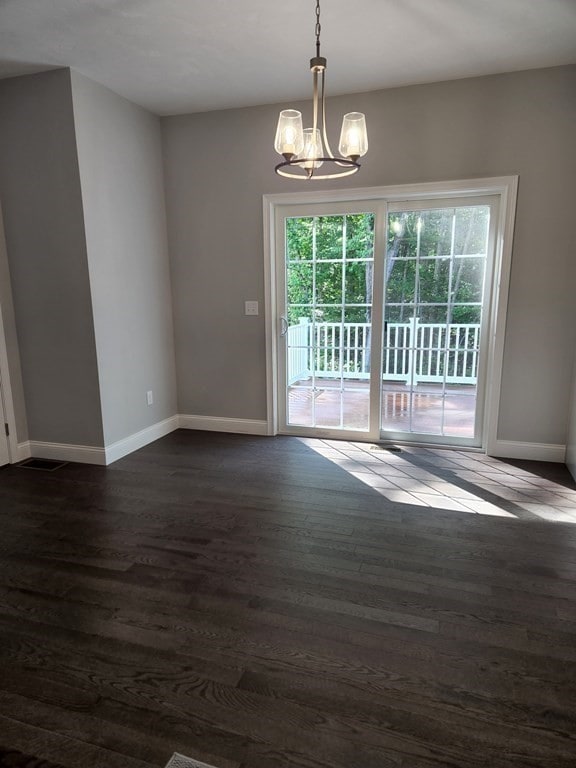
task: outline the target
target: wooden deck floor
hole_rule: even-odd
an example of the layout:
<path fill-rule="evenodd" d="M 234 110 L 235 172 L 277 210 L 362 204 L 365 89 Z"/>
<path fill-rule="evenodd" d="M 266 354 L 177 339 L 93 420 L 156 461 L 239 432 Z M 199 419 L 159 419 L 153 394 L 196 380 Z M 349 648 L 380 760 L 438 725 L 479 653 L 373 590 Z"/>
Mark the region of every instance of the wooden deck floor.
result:
<path fill-rule="evenodd" d="M 564 466 L 502 461 L 474 453 L 406 447 L 398 453 L 367 444 L 286 437 L 267 438 L 180 430 L 106 468 L 71 463 L 51 473 L 8 466 L 0 470 L 0 744 L 73 768 L 162 768 L 174 750 L 219 768 L 575 768 L 576 755 L 576 489 Z"/>
<path fill-rule="evenodd" d="M 422 384 L 412 392 L 403 383 L 384 383 L 381 413 L 381 426 L 385 430 L 463 437 L 473 437 L 476 401 L 476 386 L 449 386 L 443 392 L 441 384 Z M 310 381 L 300 381 L 288 389 L 288 423 L 297 426 L 367 430 L 369 422 L 369 398 L 368 381 L 345 381 L 345 391 L 341 392 L 338 381 L 327 379 L 316 380 L 313 389 Z"/>

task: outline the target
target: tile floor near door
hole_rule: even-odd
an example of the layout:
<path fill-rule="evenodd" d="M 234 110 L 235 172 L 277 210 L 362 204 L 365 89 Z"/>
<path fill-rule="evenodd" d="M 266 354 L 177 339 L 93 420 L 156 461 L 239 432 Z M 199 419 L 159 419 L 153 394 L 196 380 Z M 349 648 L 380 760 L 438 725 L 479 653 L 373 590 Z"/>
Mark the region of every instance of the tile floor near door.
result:
<path fill-rule="evenodd" d="M 553 464 L 546 463 L 506 460 L 489 457 L 479 452 L 414 447 L 388 448 L 382 445 L 302 438 L 313 450 L 341 467 L 391 502 L 481 514 L 576 523 L 576 489 L 563 465 L 558 465 L 557 477 L 554 477 Z"/>

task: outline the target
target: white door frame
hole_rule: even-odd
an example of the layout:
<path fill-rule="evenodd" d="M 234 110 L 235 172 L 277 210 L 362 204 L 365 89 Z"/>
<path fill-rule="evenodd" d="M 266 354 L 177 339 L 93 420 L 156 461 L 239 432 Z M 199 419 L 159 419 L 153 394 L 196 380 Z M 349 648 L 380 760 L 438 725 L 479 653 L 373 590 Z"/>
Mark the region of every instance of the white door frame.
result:
<path fill-rule="evenodd" d="M 387 203 L 424 199 L 468 197 L 492 195 L 499 197 L 499 208 L 496 232 L 490 325 L 491 331 L 488 350 L 486 400 L 483 435 L 483 449 L 489 454 L 496 448 L 507 307 L 518 182 L 518 176 L 501 177 L 380 187 L 273 194 L 263 196 L 265 299 L 267 377 L 267 434 L 273 435 L 278 433 L 278 405 L 276 359 L 280 324 L 276 304 L 276 262 L 275 253 L 276 239 L 275 222 L 278 207 L 305 203 L 353 202 L 378 199 Z"/>
<path fill-rule="evenodd" d="M 0 397 L 2 401 L 5 422 L 8 426 L 9 434 L 7 438 L 9 459 L 10 463 L 14 463 L 26 457 L 19 455 L 13 394 L 10 375 L 10 370 L 5 331 L 6 325 L 14 320 L 12 313 L 7 311 L 8 299 L 10 295 L 10 284 L 6 245 L 5 241 L 2 212 L 0 207 L 0 385 Z M 0 426 L 0 439 L 5 439 L 4 422 Z"/>

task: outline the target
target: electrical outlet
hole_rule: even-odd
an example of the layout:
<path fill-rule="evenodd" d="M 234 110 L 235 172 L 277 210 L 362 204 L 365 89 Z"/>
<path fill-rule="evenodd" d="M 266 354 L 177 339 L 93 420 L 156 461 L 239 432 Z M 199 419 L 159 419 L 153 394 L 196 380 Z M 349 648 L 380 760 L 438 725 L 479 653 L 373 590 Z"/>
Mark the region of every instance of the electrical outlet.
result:
<path fill-rule="evenodd" d="M 255 316 L 259 315 L 259 306 L 258 301 L 251 300 L 253 301 L 245 301 L 245 315 L 251 315 Z"/>
<path fill-rule="evenodd" d="M 151 406 L 153 403 L 154 402 L 153 397 L 153 391 L 151 390 L 149 391 L 147 391 L 147 402 L 148 406 Z"/>

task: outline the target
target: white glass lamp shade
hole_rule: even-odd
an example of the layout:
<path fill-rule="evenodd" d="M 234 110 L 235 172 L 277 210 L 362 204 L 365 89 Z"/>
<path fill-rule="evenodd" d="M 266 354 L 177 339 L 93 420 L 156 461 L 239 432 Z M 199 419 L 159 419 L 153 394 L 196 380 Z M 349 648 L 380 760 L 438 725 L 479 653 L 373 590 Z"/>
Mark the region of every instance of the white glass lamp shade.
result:
<path fill-rule="evenodd" d="M 297 155 L 302 151 L 304 144 L 301 112 L 290 109 L 281 111 L 279 116 L 274 146 L 276 151 L 283 156 L 288 159 Z"/>
<path fill-rule="evenodd" d="M 365 116 L 364 113 L 352 112 L 345 115 L 343 119 L 339 145 L 339 151 L 342 156 L 348 158 L 356 159 L 365 155 L 368 149 L 368 143 Z"/>
<path fill-rule="evenodd" d="M 306 162 L 298 163 L 303 167 L 307 169 L 314 169 L 318 168 L 322 165 L 322 161 L 314 161 L 314 158 L 318 158 L 323 156 L 323 148 L 320 131 L 319 129 L 308 128 L 303 130 L 304 140 L 304 145 L 298 159 Z"/>

